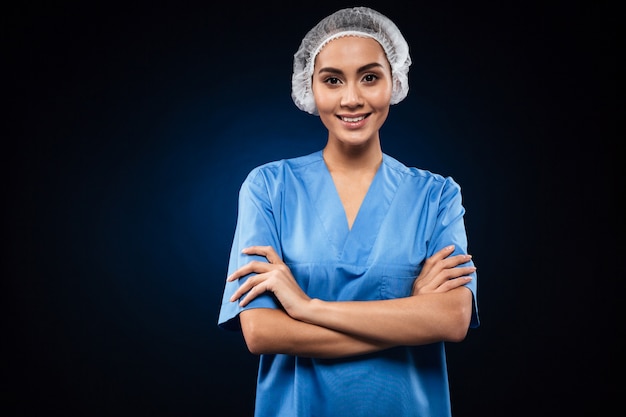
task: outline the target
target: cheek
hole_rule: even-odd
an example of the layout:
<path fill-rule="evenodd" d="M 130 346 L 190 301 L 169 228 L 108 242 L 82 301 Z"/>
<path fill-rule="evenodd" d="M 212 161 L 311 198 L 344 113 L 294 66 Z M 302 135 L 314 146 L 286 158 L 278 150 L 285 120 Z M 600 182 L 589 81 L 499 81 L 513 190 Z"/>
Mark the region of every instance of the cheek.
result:
<path fill-rule="evenodd" d="M 391 105 L 390 104 L 392 93 L 392 88 L 387 89 L 373 90 L 372 91 L 369 97 L 369 101 L 371 105 L 378 108 L 383 107 Z"/>
<path fill-rule="evenodd" d="M 327 110 L 331 110 L 334 109 L 334 105 L 335 105 L 334 101 L 331 95 L 325 94 L 316 94 L 314 91 L 314 100 L 319 112 L 321 113 Z"/>
<path fill-rule="evenodd" d="M 321 110 L 319 106 L 318 107 L 318 116 L 321 121 L 325 126 L 329 127 L 329 124 L 333 117 L 331 113 L 322 108 Z"/>

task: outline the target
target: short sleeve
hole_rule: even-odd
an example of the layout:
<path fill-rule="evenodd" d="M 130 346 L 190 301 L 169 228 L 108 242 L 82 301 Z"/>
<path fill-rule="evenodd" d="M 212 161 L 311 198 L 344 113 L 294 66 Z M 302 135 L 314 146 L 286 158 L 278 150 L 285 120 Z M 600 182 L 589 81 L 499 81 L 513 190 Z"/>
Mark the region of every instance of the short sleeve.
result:
<path fill-rule="evenodd" d="M 462 204 L 462 200 L 461 187 L 450 177 L 446 177 L 441 191 L 439 208 L 437 214 L 437 218 L 433 232 L 431 243 L 428 250 L 428 256 L 431 256 L 438 251 L 451 244 L 455 245 L 455 250 L 453 255 L 468 253 L 468 243 L 467 234 L 464 221 L 465 209 Z M 479 326 L 480 323 L 478 314 L 477 289 L 477 274 L 475 272 L 470 275 L 474 278 L 466 285 L 472 292 L 473 296 L 473 309 L 470 327 L 474 328 Z M 463 266 L 473 266 L 475 263 L 471 260 Z"/>
<path fill-rule="evenodd" d="M 267 179 L 257 167 L 248 176 L 240 188 L 239 194 L 237 222 L 229 259 L 228 276 L 242 266 L 254 260 L 267 261 L 264 257 L 241 254 L 242 249 L 253 245 L 272 246 L 281 257 L 276 224 L 273 211 L 272 202 L 267 184 Z M 237 301 L 231 303 L 230 298 L 235 291 L 249 276 L 234 282 L 226 282 L 224 289 L 218 321 L 220 327 L 227 330 L 240 330 L 239 313 L 244 310 L 256 308 L 280 308 L 272 293 L 264 294 L 256 298 L 242 309 Z"/>

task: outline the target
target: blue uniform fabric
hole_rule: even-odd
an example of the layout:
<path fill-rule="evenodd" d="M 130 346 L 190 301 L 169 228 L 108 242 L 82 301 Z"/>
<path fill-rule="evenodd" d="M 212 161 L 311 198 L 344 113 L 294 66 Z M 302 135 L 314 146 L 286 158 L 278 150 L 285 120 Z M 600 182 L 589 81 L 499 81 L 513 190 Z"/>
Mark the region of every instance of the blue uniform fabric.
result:
<path fill-rule="evenodd" d="M 271 245 L 289 267 L 302 289 L 311 297 L 329 301 L 390 299 L 409 296 L 415 279 L 427 258 L 447 245 L 456 244 L 455 254 L 467 253 L 467 238 L 463 217 L 465 213 L 459 185 L 451 178 L 407 166 L 386 154 L 350 230 L 339 196 L 323 159 L 322 151 L 305 156 L 267 163 L 250 171 L 240 190 L 238 218 L 229 262 L 228 274 L 258 257 L 240 254 L 243 248 L 255 245 Z M 359 416 L 380 417 L 447 416 L 451 415 L 444 342 L 414 347 L 398 347 L 375 353 L 339 359 L 319 359 L 280 355 L 260 355 L 255 410 L 255 417 Z M 245 308 L 280 308 L 271 294 L 264 294 L 243 308 L 228 300 L 241 282 L 226 283 L 218 321 L 220 327 L 230 330 L 240 330 L 239 313 Z M 474 278 L 467 286 L 475 296 L 471 327 L 478 327 L 477 277 L 474 273 Z"/>

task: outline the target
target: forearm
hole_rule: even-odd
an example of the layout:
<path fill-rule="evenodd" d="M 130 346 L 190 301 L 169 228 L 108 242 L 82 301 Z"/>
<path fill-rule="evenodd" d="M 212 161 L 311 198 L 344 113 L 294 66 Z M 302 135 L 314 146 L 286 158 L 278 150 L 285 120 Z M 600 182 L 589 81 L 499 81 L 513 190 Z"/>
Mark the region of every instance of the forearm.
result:
<path fill-rule="evenodd" d="M 382 350 L 394 346 L 385 342 L 370 340 L 362 336 L 345 334 L 339 331 L 296 320 L 287 315 L 284 311 L 264 308 L 245 310 L 240 314 L 240 318 L 244 337 L 249 350 L 255 354 L 286 354 L 298 356 L 322 358 L 334 358 L 359 355 Z"/>
<path fill-rule="evenodd" d="M 429 294 L 395 299 L 371 301 L 327 302 L 315 299 L 310 301 L 306 307 L 298 311 L 297 319 L 312 324 L 364 339 L 377 341 L 389 345 L 419 345 L 442 341 L 460 341 L 465 337 L 471 317 L 472 305 L 472 294 L 466 287 L 460 287 L 444 293 Z"/>

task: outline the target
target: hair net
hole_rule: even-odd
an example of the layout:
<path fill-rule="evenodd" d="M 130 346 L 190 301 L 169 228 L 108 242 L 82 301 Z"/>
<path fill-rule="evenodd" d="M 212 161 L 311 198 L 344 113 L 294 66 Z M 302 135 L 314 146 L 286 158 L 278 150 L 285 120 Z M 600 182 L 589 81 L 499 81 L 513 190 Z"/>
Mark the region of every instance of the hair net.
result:
<path fill-rule="evenodd" d="M 312 114 L 318 114 L 314 99 L 311 85 L 314 63 L 316 56 L 327 43 L 339 37 L 346 36 L 359 36 L 373 38 L 381 45 L 391 66 L 393 84 L 391 104 L 396 104 L 403 100 L 408 94 L 408 72 L 411 61 L 408 44 L 396 25 L 387 17 L 372 9 L 365 7 L 353 7 L 339 10 L 323 19 L 306 34 L 294 56 L 292 80 L 292 98 L 298 108 Z"/>

